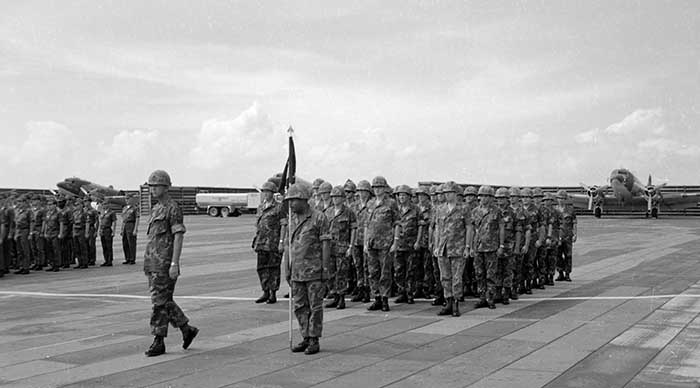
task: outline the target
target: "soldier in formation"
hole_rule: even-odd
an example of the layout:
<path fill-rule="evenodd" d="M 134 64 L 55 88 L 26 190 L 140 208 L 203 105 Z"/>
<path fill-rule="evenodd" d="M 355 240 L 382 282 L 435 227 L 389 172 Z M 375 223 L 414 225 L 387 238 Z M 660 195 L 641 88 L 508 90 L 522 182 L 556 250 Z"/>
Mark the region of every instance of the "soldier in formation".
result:
<path fill-rule="evenodd" d="M 113 246 L 114 228 L 116 225 L 117 218 L 116 213 L 108 204 L 102 202 L 99 212 L 99 218 L 98 235 L 99 233 L 102 248 L 103 260 L 102 267 L 109 267 L 113 266 Z"/>
<path fill-rule="evenodd" d="M 255 302 L 273 304 L 277 302 L 276 293 L 279 289 L 281 272 L 280 273 L 281 259 L 281 254 L 278 250 L 281 230 L 281 222 L 286 216 L 282 209 L 282 204 L 277 202 L 272 195 L 278 190 L 274 183 L 270 182 L 266 182 L 262 185 L 261 192 L 261 202 L 257 210 L 256 233 L 252 243 L 252 249 L 256 252 L 257 258 L 257 271 L 263 293 Z"/>
<path fill-rule="evenodd" d="M 121 216 L 122 222 L 121 230 L 122 244 L 125 260 L 122 264 L 135 264 L 136 257 L 136 248 L 138 231 L 139 217 L 139 213 L 137 205 L 137 197 L 132 194 L 127 196 L 127 205 L 123 208 Z"/>

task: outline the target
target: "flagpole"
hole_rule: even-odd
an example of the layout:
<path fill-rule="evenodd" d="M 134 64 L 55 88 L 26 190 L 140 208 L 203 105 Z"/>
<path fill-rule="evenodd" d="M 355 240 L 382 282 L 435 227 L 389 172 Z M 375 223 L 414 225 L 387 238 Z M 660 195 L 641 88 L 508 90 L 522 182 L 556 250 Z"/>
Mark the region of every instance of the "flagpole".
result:
<path fill-rule="evenodd" d="M 286 270 L 290 272 L 290 282 L 288 283 L 289 291 L 288 309 L 289 319 L 288 332 L 290 351 L 293 347 L 293 289 L 292 285 L 291 272 L 293 260 L 292 243 L 291 227 L 292 213 L 291 208 L 288 201 L 287 205 L 288 211 L 287 234 L 288 244 L 287 249 L 289 260 L 289 264 Z M 293 135 L 293 130 L 291 125 L 288 130 L 289 138 L 291 139 Z M 289 176 L 286 179 L 286 186 L 290 187 Z M 287 174 L 290 175 L 288 168 Z M 291 153 L 291 149 L 287 151 Z"/>

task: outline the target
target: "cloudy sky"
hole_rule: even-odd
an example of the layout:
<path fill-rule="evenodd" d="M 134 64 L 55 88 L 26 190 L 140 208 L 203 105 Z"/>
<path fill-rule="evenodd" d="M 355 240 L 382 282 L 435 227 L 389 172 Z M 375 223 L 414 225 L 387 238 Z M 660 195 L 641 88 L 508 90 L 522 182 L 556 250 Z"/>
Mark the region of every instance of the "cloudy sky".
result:
<path fill-rule="evenodd" d="M 50 187 L 65 177 L 74 175 L 121 188 L 136 188 L 156 168 L 168 169 L 176 185 L 251 186 L 282 170 L 286 155 L 286 128 L 294 126 L 300 176 L 310 179 L 321 176 L 334 183 L 385 175 L 392 185 L 428 180 L 547 185 L 603 184 L 611 169 L 625 166 L 644 178 L 651 172 L 657 180 L 680 184 L 700 184 L 700 3 L 696 1 L 443 1 L 341 1 L 26 1 L 4 2 L 0 22 L 0 187 Z"/>

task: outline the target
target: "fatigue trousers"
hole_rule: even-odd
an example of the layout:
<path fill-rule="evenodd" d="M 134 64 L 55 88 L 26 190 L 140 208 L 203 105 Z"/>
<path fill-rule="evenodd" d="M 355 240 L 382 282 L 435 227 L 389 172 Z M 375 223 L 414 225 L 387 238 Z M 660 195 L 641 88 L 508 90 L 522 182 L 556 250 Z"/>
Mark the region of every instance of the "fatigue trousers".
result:
<path fill-rule="evenodd" d="M 513 286 L 513 277 L 515 261 L 514 256 L 511 251 L 508 250 L 503 253 L 505 254 L 498 256 L 497 254 L 498 263 L 495 282 L 497 287 L 507 287 L 509 288 Z"/>
<path fill-rule="evenodd" d="M 299 324 L 301 334 L 303 338 L 312 337 L 321 337 L 323 328 L 323 299 L 325 291 L 325 282 L 321 280 L 315 280 L 313 281 L 292 281 L 292 293 L 294 305 L 294 312 Z"/>
<path fill-rule="evenodd" d="M 523 265 L 524 263 L 524 255 L 520 253 L 513 255 L 513 285 L 517 287 L 521 286 L 524 279 L 523 273 L 524 273 Z"/>
<path fill-rule="evenodd" d="M 111 264 L 113 261 L 113 238 L 112 234 L 106 234 L 100 236 L 101 243 L 104 262 Z"/>
<path fill-rule="evenodd" d="M 477 252 L 474 259 L 475 273 L 479 292 L 481 300 L 487 300 L 492 301 L 495 295 L 496 281 L 496 274 L 498 262 L 496 251 L 492 252 Z"/>
<path fill-rule="evenodd" d="M 38 265 L 42 267 L 46 265 L 45 246 L 45 238 L 36 234 L 32 234 L 34 235 L 30 235 L 30 245 L 34 262 L 34 264 Z"/>
<path fill-rule="evenodd" d="M 96 233 L 94 232 L 90 232 L 87 238 L 87 251 L 88 265 L 92 265 L 96 264 Z"/>
<path fill-rule="evenodd" d="M 332 263 L 330 270 L 335 271 L 330 273 L 331 278 L 329 288 L 331 294 L 340 295 L 344 295 L 348 292 L 349 286 L 349 280 L 350 264 L 351 258 L 346 256 L 347 248 L 342 248 L 338 250 L 331 256 L 330 261 Z"/>
<path fill-rule="evenodd" d="M 422 280 L 422 284 L 417 287 L 422 287 L 422 288 L 428 298 L 434 291 L 435 285 L 435 281 L 433 271 L 433 267 L 432 256 L 427 248 L 420 248 L 416 253 L 420 258 L 422 266 L 422 272 L 423 276 Z"/>
<path fill-rule="evenodd" d="M 443 288 L 442 283 L 441 272 L 439 263 L 439 259 L 435 256 L 431 254 L 432 267 L 433 277 L 435 281 L 435 287 L 434 291 L 437 296 L 443 293 Z"/>
<path fill-rule="evenodd" d="M 534 275 L 533 279 L 544 278 L 547 273 L 547 249 L 544 245 L 536 249 L 536 254 L 534 264 L 533 263 L 534 269 Z"/>
<path fill-rule="evenodd" d="M 559 252 L 559 247 L 555 243 L 550 247 L 545 248 L 545 274 L 549 276 L 553 275 L 555 272 L 557 260 L 557 255 Z"/>
<path fill-rule="evenodd" d="M 16 268 L 18 264 L 18 256 L 17 245 L 12 232 L 10 232 L 9 236 L 5 242 L 7 248 L 6 253 L 6 262 L 8 263 L 7 268 Z"/>
<path fill-rule="evenodd" d="M 394 278 L 397 288 L 398 294 L 407 293 L 412 295 L 416 292 L 418 275 L 419 262 L 417 254 L 414 250 L 410 250 L 406 251 L 397 251 L 395 255 L 395 267 Z"/>
<path fill-rule="evenodd" d="M 169 323 L 176 328 L 180 328 L 187 324 L 189 320 L 181 309 L 173 300 L 173 296 L 176 280 L 170 278 L 168 274 L 152 272 L 146 274 L 149 281 L 149 289 L 153 307 L 150 321 L 151 331 L 151 335 L 158 336 L 167 337 Z"/>
<path fill-rule="evenodd" d="M 557 257 L 557 262 L 556 264 L 557 270 L 562 271 L 567 273 L 571 273 L 572 269 L 572 263 L 573 243 L 571 239 L 563 239 L 559 247 Z"/>
<path fill-rule="evenodd" d="M 5 253 L 5 241 L 3 240 L 1 245 L 0 246 L 0 274 L 4 274 L 7 269 L 8 269 L 8 265 L 5 261 L 6 254 Z"/>
<path fill-rule="evenodd" d="M 257 265 L 256 267 L 262 291 L 278 291 L 280 286 L 281 266 L 281 257 L 280 253 L 274 251 L 258 250 L 257 253 Z"/>
<path fill-rule="evenodd" d="M 475 277 L 474 262 L 474 258 L 470 256 L 465 260 L 465 268 L 463 274 L 463 287 L 466 291 L 467 289 L 472 290 L 475 288 L 476 281 Z"/>
<path fill-rule="evenodd" d="M 362 245 L 355 245 L 352 250 L 352 256 L 354 263 L 355 274 L 356 282 L 356 287 L 364 287 L 368 286 L 368 282 L 367 267 L 365 260 L 363 249 Z"/>
<path fill-rule="evenodd" d="M 74 254 L 78 260 L 78 266 L 83 266 L 83 267 L 88 265 L 88 249 L 87 240 L 82 232 L 81 234 L 74 236 L 73 239 Z"/>
<path fill-rule="evenodd" d="M 368 260 L 369 280 L 370 286 L 373 296 L 389 297 L 392 285 L 393 254 L 389 254 L 389 249 L 368 249 Z"/>
<path fill-rule="evenodd" d="M 529 248 L 523 259 L 523 280 L 530 281 L 536 278 L 536 274 L 535 276 L 536 269 L 537 253 L 538 249 L 532 242 Z"/>
<path fill-rule="evenodd" d="M 29 240 L 28 232 L 26 233 L 22 233 L 18 235 L 15 240 L 18 248 L 18 261 L 17 265 L 19 269 L 29 269 L 31 262 L 32 258 L 31 253 L 31 248 Z"/>
<path fill-rule="evenodd" d="M 439 266 L 441 277 L 442 288 L 444 293 L 444 297 L 447 298 L 453 297 L 457 299 L 463 297 L 463 274 L 466 261 L 464 257 L 458 256 L 441 256 L 439 259 Z"/>
<path fill-rule="evenodd" d="M 59 238 L 60 246 L 60 262 L 62 267 L 68 267 L 73 261 L 71 245 L 72 243 L 72 238 L 70 237 Z"/>
<path fill-rule="evenodd" d="M 62 254 L 61 249 L 61 245 L 60 240 L 56 237 L 48 237 L 46 240 L 45 251 L 47 262 L 52 268 L 60 268 L 62 264 L 61 263 Z"/>
<path fill-rule="evenodd" d="M 125 260 L 126 262 L 135 263 L 136 257 L 136 250 L 137 238 L 133 234 L 133 225 L 130 231 L 128 231 L 128 227 L 122 234 L 122 245 L 124 253 Z"/>

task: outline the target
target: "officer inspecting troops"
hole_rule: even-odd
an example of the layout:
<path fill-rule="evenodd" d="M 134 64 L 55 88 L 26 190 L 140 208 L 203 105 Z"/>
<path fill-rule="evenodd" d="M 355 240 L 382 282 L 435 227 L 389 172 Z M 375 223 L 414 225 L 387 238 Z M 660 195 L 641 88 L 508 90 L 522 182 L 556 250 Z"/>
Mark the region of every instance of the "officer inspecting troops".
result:
<path fill-rule="evenodd" d="M 168 333 L 168 324 L 181 330 L 183 340 L 182 349 L 187 349 L 200 330 L 188 324 L 189 320 L 173 299 L 173 295 L 176 282 L 180 274 L 180 261 L 184 236 L 186 231 L 180 206 L 170 198 L 168 191 L 171 186 L 171 179 L 167 172 L 160 170 L 156 170 L 149 175 L 148 182 L 151 198 L 157 202 L 152 208 L 147 231 L 148 240 L 144 257 L 144 272 L 148 279 L 151 298 L 153 307 L 150 321 L 151 333 L 154 337 L 153 343 L 145 353 L 149 357 L 158 356 L 166 352 L 164 340 Z"/>
<path fill-rule="evenodd" d="M 290 350 L 295 353 L 302 352 L 306 354 L 314 354 L 320 351 L 319 339 L 322 335 L 323 325 L 323 299 L 326 285 L 325 280 L 329 278 L 330 244 L 330 225 L 325 215 L 308 204 L 311 194 L 307 186 L 301 183 L 295 183 L 289 187 L 285 198 L 292 213 L 291 217 L 288 221 L 288 231 L 285 238 L 285 243 L 284 260 L 286 272 L 285 276 L 292 289 L 294 312 L 298 321 L 303 340 Z"/>
<path fill-rule="evenodd" d="M 252 243 L 252 249 L 256 252 L 257 258 L 257 263 L 256 267 L 261 287 L 263 294 L 254 302 L 273 304 L 277 302 L 276 293 L 279 289 L 281 273 L 281 254 L 278 250 L 281 230 L 281 220 L 286 217 L 282 209 L 282 205 L 276 201 L 273 196 L 277 189 L 274 183 L 267 181 L 262 185 L 261 192 L 261 202 L 257 210 L 256 233 Z"/>
<path fill-rule="evenodd" d="M 135 264 L 136 256 L 136 248 L 138 231 L 139 213 L 137 205 L 138 199 L 135 194 L 129 194 L 127 197 L 127 205 L 123 208 L 121 216 L 122 222 L 121 230 L 122 242 L 125 260 L 122 264 Z"/>
<path fill-rule="evenodd" d="M 372 294 L 376 300 L 367 308 L 371 311 L 381 310 L 386 311 L 390 310 L 388 299 L 392 286 L 393 255 L 397 248 L 399 213 L 398 207 L 393 199 L 387 194 L 390 189 L 385 178 L 377 175 L 372 181 L 372 188 L 376 198 L 370 202 L 369 216 L 365 229 L 364 253 L 368 263 L 369 279 Z"/>

